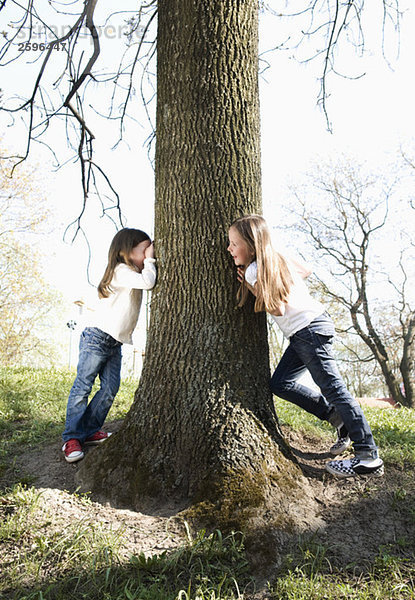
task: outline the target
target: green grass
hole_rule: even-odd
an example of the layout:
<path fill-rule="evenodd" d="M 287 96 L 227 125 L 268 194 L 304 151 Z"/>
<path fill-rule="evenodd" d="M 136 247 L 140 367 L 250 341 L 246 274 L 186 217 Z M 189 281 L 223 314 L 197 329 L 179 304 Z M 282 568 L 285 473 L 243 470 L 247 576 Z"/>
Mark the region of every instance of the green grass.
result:
<path fill-rule="evenodd" d="M 59 439 L 64 426 L 67 398 L 75 377 L 75 371 L 50 369 L 34 369 L 22 367 L 12 369 L 0 367 L 0 462 L 3 462 L 5 456 L 10 456 L 19 452 L 22 448 Z M 138 382 L 133 379 L 124 379 L 122 383 L 109 415 L 110 420 L 120 419 L 125 415 L 131 405 Z"/>
<path fill-rule="evenodd" d="M 142 555 L 122 559 L 123 528 L 112 530 L 89 518 L 56 526 L 56 519 L 38 489 L 19 484 L 0 495 L 0 562 L 3 568 L 0 583 L 0 597 L 9 600 L 66 600 L 70 599 L 115 600 L 246 600 L 254 589 L 249 573 L 242 535 L 234 533 L 224 538 L 219 531 L 209 536 L 203 531 L 173 551 L 150 557 Z M 379 547 L 377 557 L 364 573 L 357 574 L 352 566 L 345 565 L 341 570 L 330 564 L 330 549 L 312 539 L 306 539 L 298 543 L 295 553 L 288 556 L 269 587 L 269 594 L 275 600 L 415 600 L 415 585 L 412 560 L 408 563 L 413 541 L 399 538 L 393 546 Z M 60 438 L 64 422 L 67 397 L 74 378 L 75 372 L 22 368 L 8 369 L 0 368 L 0 462 L 10 461 L 13 455 L 40 444 L 44 444 Z M 385 461 L 392 466 L 413 468 L 415 464 L 415 411 L 364 408 Z M 333 429 L 288 402 L 277 400 L 276 406 L 281 423 L 315 436 L 333 440 Z M 391 489 L 392 499 L 391 509 L 415 520 L 415 509 L 412 492 L 405 484 L 410 481 L 412 488 L 411 470 L 405 469 L 405 477 Z M 131 404 L 138 381 L 128 380 L 123 383 L 109 415 L 110 421 L 123 418 Z M 88 498 L 74 494 L 72 501 L 85 504 Z"/>
<path fill-rule="evenodd" d="M 3 576 L 0 583 L 0 597 L 18 600 L 67 600 L 71 598 L 81 599 L 174 600 L 206 599 L 213 600 L 235 600 L 242 597 L 241 593 L 250 582 L 247 572 L 247 562 L 244 554 L 243 537 L 239 534 L 233 534 L 223 537 L 219 531 L 208 535 L 202 530 L 193 540 L 189 534 L 187 543 L 173 551 L 150 557 L 144 555 L 132 556 L 128 562 L 120 560 L 119 552 L 123 539 L 123 528 L 111 532 L 104 529 L 99 522 L 85 519 L 68 524 L 63 528 L 56 525 L 55 518 L 40 494 L 32 488 L 27 489 L 19 485 L 1 498 L 0 556 L 3 567 Z M 18 561 L 16 553 L 17 541 L 19 545 Z"/>
<path fill-rule="evenodd" d="M 302 572 L 300 567 L 282 578 L 278 579 L 277 583 L 272 588 L 272 597 L 276 600 L 395 600 L 414 600 L 414 581 L 409 573 L 403 581 L 397 580 L 395 574 L 390 580 L 374 578 L 371 574 L 365 577 L 353 578 L 353 573 L 334 573 L 329 576 L 318 574 L 308 576 Z"/>
<path fill-rule="evenodd" d="M 394 554 L 386 547 L 381 547 L 372 567 L 368 572 L 357 574 L 350 566 L 340 570 L 332 567 L 327 557 L 328 549 L 312 540 L 303 543 L 299 543 L 296 556 L 286 556 L 286 565 L 281 575 L 270 587 L 271 597 L 278 600 L 414 600 L 415 594 L 415 579 L 413 564 L 409 565 L 407 560 Z"/>
<path fill-rule="evenodd" d="M 33 369 L 25 367 L 12 369 L 0 367 L 0 462 L 4 456 L 15 454 L 24 447 L 46 442 L 60 437 L 64 423 L 67 399 L 76 371 L 47 369 Z M 364 411 L 371 426 L 377 443 L 381 450 L 383 459 L 387 462 L 402 465 L 415 465 L 415 411 L 407 408 L 402 408 L 398 410 L 365 408 Z M 298 430 L 332 440 L 332 428 L 289 402 L 277 399 L 276 407 L 280 422 Z M 131 405 L 138 382 L 133 379 L 124 379 L 108 417 L 109 421 L 123 418 Z"/>
<path fill-rule="evenodd" d="M 382 457 L 386 464 L 393 464 L 397 466 L 415 466 L 415 410 L 407 408 L 395 409 L 386 408 L 382 409 L 364 407 L 364 413 L 371 427 Z M 327 423 L 319 420 L 298 407 L 284 400 L 276 399 L 276 409 L 281 425 L 289 425 L 292 429 L 333 440 L 333 428 Z"/>

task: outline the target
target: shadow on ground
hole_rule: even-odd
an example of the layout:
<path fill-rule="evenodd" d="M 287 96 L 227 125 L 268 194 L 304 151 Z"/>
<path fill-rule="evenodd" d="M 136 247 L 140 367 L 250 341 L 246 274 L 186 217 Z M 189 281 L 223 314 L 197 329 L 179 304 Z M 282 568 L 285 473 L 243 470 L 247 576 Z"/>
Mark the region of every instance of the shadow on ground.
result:
<path fill-rule="evenodd" d="M 397 556 L 409 567 L 415 568 L 415 475 L 413 471 L 387 465 L 385 476 L 380 478 L 361 477 L 357 479 L 336 480 L 324 470 L 325 463 L 331 458 L 327 450 L 329 443 L 322 439 L 292 431 L 287 427 L 283 427 L 284 433 L 312 487 L 323 525 L 318 532 L 305 532 L 301 539 L 294 534 L 279 551 L 279 562 L 268 566 L 261 576 L 262 581 L 274 578 L 288 554 L 295 555 L 307 537 L 324 549 L 325 565 L 329 568 L 336 568 L 346 572 L 360 573 L 373 568 L 373 564 L 386 556 Z M 77 497 L 74 478 L 78 465 L 66 463 L 61 452 L 61 445 L 58 441 L 47 446 L 37 447 L 18 455 L 0 483 L 6 488 L 20 481 L 40 489 L 63 523 L 75 519 L 89 519 L 107 523 L 109 528 L 121 523 L 125 528 L 124 539 L 126 561 L 131 554 L 137 556 L 143 551 L 148 557 L 165 551 L 170 553 L 184 543 L 183 523 L 174 520 L 174 506 L 170 515 L 158 513 L 147 515 L 132 511 L 118 509 L 94 502 L 80 503 Z M 132 567 L 127 565 L 111 571 L 112 585 Z M 109 423 L 108 429 L 115 431 L 120 427 L 120 423 Z M 78 583 L 88 586 L 87 577 Z M 45 580 L 42 589 L 46 589 L 48 584 Z M 69 578 L 80 575 L 68 573 Z"/>

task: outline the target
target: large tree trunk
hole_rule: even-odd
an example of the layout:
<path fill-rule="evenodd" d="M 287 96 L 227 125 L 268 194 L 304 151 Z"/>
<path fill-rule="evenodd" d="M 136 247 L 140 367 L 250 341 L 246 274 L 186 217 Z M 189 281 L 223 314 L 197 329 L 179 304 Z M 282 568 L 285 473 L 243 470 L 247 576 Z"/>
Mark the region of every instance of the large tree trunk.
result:
<path fill-rule="evenodd" d="M 236 271 L 226 250 L 228 226 L 237 215 L 261 211 L 259 102 L 258 97 L 258 0 L 239 2 L 232 0 L 160 0 L 158 10 L 158 72 L 156 172 L 156 223 L 155 244 L 158 260 L 159 274 L 151 305 L 151 321 L 144 368 L 134 404 L 120 432 L 86 458 L 79 471 L 79 482 L 115 502 L 139 508 L 146 500 L 173 497 L 189 505 L 200 502 L 208 512 L 216 504 L 232 525 L 242 524 L 243 514 L 271 499 L 280 513 L 289 514 L 296 498 L 304 504 L 304 478 L 281 438 L 269 388 L 269 365 L 265 314 L 254 314 L 252 306 L 235 309 Z"/>

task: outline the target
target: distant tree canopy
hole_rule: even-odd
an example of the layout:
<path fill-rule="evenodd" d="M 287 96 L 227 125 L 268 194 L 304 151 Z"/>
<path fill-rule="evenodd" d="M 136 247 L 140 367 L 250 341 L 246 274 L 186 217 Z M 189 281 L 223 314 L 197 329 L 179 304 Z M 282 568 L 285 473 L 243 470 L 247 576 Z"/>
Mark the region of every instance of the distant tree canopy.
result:
<path fill-rule="evenodd" d="M 62 307 L 62 298 L 45 280 L 41 267 L 42 255 L 37 248 L 36 234 L 44 233 L 50 216 L 45 200 L 33 184 L 36 171 L 24 166 L 17 170 L 14 177 L 10 179 L 10 165 L 3 163 L 0 172 L 0 363 L 9 366 L 25 363 L 36 364 L 53 364 L 61 353 L 54 344 L 56 321 L 59 317 L 59 311 Z"/>

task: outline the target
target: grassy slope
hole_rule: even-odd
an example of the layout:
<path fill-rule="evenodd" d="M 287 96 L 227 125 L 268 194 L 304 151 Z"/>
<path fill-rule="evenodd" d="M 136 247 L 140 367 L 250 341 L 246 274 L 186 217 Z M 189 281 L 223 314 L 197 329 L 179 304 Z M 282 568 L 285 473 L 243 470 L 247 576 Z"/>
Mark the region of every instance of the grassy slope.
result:
<path fill-rule="evenodd" d="M 22 599 L 66 599 L 70 598 L 159 600 L 166 599 L 230 600 L 249 596 L 254 586 L 250 583 L 242 538 L 238 535 L 223 536 L 218 532 L 210 536 L 202 534 L 174 552 L 149 559 L 142 556 L 132 557 L 128 564 L 121 563 L 116 552 L 123 540 L 120 532 L 109 535 L 96 524 L 72 523 L 63 531 L 51 530 L 48 510 L 36 489 L 20 483 L 0 496 L 1 523 L 0 528 L 0 560 L 3 564 L 0 597 Z M 408 561 L 408 541 L 398 539 L 396 548 L 380 547 L 375 561 L 362 576 L 346 565 L 341 569 L 331 567 L 329 549 L 314 539 L 301 540 L 269 588 L 268 595 L 276 599 L 298 599 L 407 600 L 415 598 L 413 573 L 414 561 Z M 75 373 L 24 369 L 0 369 L 0 464 L 4 471 L 15 453 L 60 437 L 64 420 L 66 400 Z M 404 474 L 393 491 L 395 502 L 405 516 L 415 520 L 415 504 L 413 496 L 408 493 L 408 481 L 414 486 L 415 446 L 415 411 L 369 409 L 365 411 L 387 467 L 399 469 Z M 278 400 L 277 409 L 281 422 L 315 437 L 331 437 L 330 429 L 288 403 Z M 137 381 L 124 381 L 110 414 L 111 421 L 120 418 L 128 411 Z M 407 545 L 405 559 L 396 550 L 400 543 Z M 88 502 L 84 497 L 77 497 L 76 502 Z"/>

